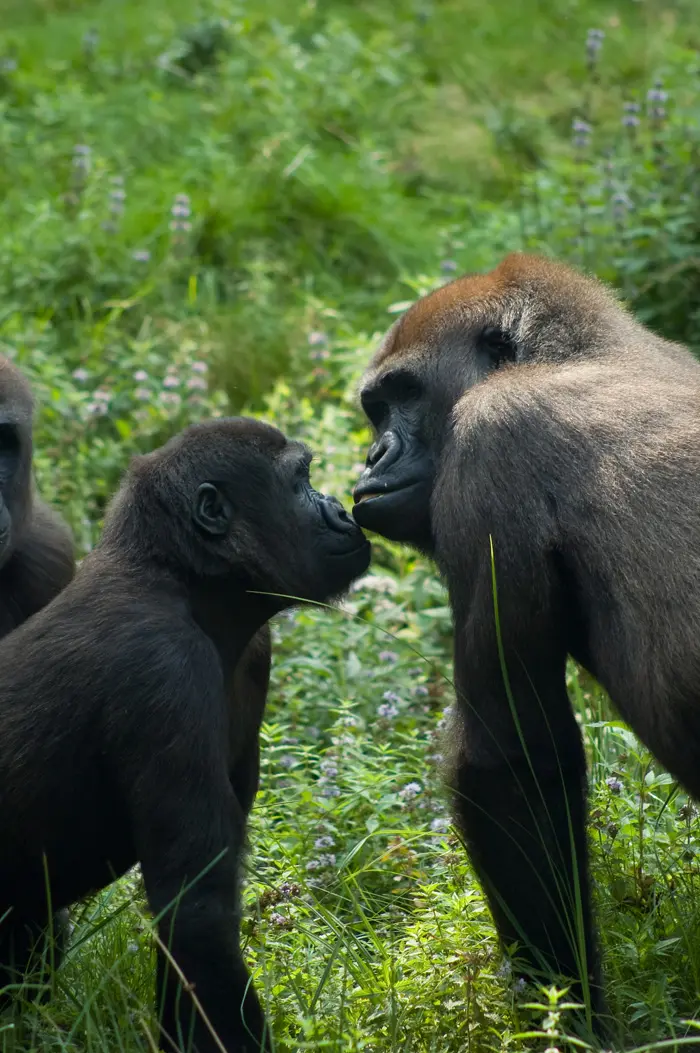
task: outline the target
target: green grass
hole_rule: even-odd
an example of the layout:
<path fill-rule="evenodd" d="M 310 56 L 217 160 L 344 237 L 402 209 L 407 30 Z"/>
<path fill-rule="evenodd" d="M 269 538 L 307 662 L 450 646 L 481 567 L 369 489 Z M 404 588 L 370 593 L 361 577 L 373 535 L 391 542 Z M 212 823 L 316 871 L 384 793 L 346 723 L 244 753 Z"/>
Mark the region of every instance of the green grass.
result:
<path fill-rule="evenodd" d="M 280 0 L 249 3 L 215 0 L 101 0 L 81 3 L 4 0 L 0 32 L 0 293 L 0 335 L 15 343 L 32 340 L 38 328 L 53 354 L 79 362 L 104 335 L 121 343 L 145 324 L 192 326 L 211 344 L 219 373 L 235 406 L 261 396 L 326 308 L 339 311 L 356 328 L 375 327 L 385 305 L 405 296 L 404 278 L 420 270 L 435 272 L 441 256 L 456 257 L 467 268 L 480 260 L 470 241 L 479 230 L 482 247 L 493 239 L 493 217 L 485 227 L 480 205 L 488 199 L 499 216 L 495 251 L 522 245 L 517 190 L 524 173 L 561 152 L 573 119 L 592 98 L 601 116 L 615 118 L 627 88 L 644 88 L 677 48 L 698 45 L 692 2 L 628 4 L 620 11 L 603 2 L 559 3 L 554 16 L 545 4 L 527 0 L 514 12 L 504 0 L 488 5 L 465 0 L 300 4 L 292 9 Z M 176 194 L 190 195 L 192 229 L 175 248 L 167 228 Z M 585 70 L 585 32 L 597 24 L 607 33 L 596 84 Z M 75 166 L 74 146 L 90 146 L 89 157 Z M 114 190 L 127 194 L 117 214 L 112 210 Z M 114 300 L 125 305 L 116 318 L 109 313 Z M 147 263 L 133 253 L 151 253 Z"/>
<path fill-rule="evenodd" d="M 131 455 L 159 444 L 188 421 L 247 405 L 313 446 L 315 482 L 346 500 L 369 438 L 353 395 L 359 374 L 395 306 L 438 283 L 441 260 L 468 269 L 487 267 L 508 249 L 529 245 L 584 262 L 611 279 L 655 325 L 700 344 L 697 298 L 698 34 L 693 3 L 525 3 L 400 0 L 396 3 L 185 3 L 180 0 L 3 0 L 0 38 L 0 107 L 0 348 L 26 370 L 40 403 L 36 458 L 40 488 L 69 518 L 81 552 L 95 544 L 105 505 Z M 448 819 L 440 775 L 442 715 L 451 702 L 449 613 L 443 588 L 423 561 L 378 539 L 373 572 L 338 612 L 304 611 L 277 623 L 274 682 L 265 729 L 262 785 L 252 824 L 244 926 L 245 947 L 281 1050 L 479 1052 L 564 1049 L 570 1017 L 551 992 L 533 1012 L 502 964 L 486 904 Z M 583 728 L 590 765 L 592 854 L 611 1005 L 641 1045 L 686 1032 L 683 1021 L 697 1015 L 700 986 L 699 844 L 696 811 L 614 717 L 597 687 L 572 667 L 568 687 Z M 48 1003 L 25 999 L 0 1021 L 1 1053 L 154 1050 L 152 946 L 138 875 L 130 875 L 90 904 L 75 907 L 71 950 Z M 660 130 L 644 122 L 635 141 L 619 136 L 622 101 L 643 96 L 656 74 L 666 77 L 672 114 Z M 591 26 L 607 31 L 597 76 L 585 71 L 585 36 Z M 595 127 L 583 157 L 570 151 L 570 121 L 585 112 Z M 191 230 L 174 237 L 169 229 L 176 194 L 189 198 Z M 193 78 L 186 70 L 212 57 L 220 17 L 227 46 Z M 612 198 L 623 189 L 635 204 L 621 219 Z"/>

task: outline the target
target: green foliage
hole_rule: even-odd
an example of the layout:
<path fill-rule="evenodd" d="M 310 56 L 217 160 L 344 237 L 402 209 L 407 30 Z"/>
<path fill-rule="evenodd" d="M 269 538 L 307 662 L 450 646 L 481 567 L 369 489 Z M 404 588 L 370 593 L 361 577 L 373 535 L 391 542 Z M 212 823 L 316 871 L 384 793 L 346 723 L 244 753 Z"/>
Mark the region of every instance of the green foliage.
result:
<path fill-rule="evenodd" d="M 0 42 L 0 349 L 23 367 L 38 397 L 37 474 L 42 492 L 68 516 L 82 553 L 94 545 L 108 499 L 130 457 L 162 442 L 186 422 L 247 405 L 312 446 L 315 483 L 346 501 L 369 438 L 353 394 L 379 330 L 410 300 L 440 283 L 437 273 L 488 268 L 510 248 L 556 252 L 612 281 L 652 325 L 700 346 L 697 265 L 697 74 L 692 4 L 635 4 L 617 17 L 605 2 L 564 3 L 555 16 L 536 0 L 513 6 L 457 0 L 302 4 L 122 0 L 115 18 L 113 0 L 5 0 Z M 444 589 L 425 560 L 376 538 L 374 567 L 338 611 L 303 610 L 276 622 L 274 684 L 264 735 L 262 786 L 254 813 L 243 925 L 246 955 L 268 1006 L 280 1050 L 524 1051 L 588 1048 L 567 1038 L 570 1011 L 562 991 L 523 992 L 500 959 L 484 898 L 449 822 L 438 769 L 450 742 L 450 619 Z M 700 845 L 695 808 L 612 715 L 600 689 L 572 666 L 567 680 L 590 760 L 592 850 L 612 1009 L 646 1048 L 690 1028 L 700 990 Z M 36 1002 L 30 989 L 0 1022 L 2 1053 L 154 1050 L 152 944 L 137 872 L 74 912 L 71 947 L 50 1003 Z M 586 69 L 585 37 L 591 25 L 604 26 L 608 35 Z M 566 143 L 573 118 L 590 125 L 574 148 Z"/>
<path fill-rule="evenodd" d="M 212 347 L 212 359 L 235 407 L 261 397 L 315 324 L 318 301 L 340 309 L 356 328 L 375 325 L 377 305 L 402 298 L 402 278 L 422 267 L 434 274 L 442 251 L 474 266 L 467 248 L 476 242 L 477 263 L 491 237 L 491 219 L 480 214 L 481 198 L 497 202 L 507 248 L 522 244 L 519 210 L 511 204 L 524 173 L 558 152 L 559 133 L 568 128 L 586 84 L 585 33 L 592 23 L 606 27 L 605 63 L 596 98 L 603 116 L 612 112 L 606 89 L 615 82 L 644 85 L 667 58 L 668 41 L 694 44 L 689 0 L 676 0 L 658 12 L 653 3 L 633 6 L 621 21 L 602 0 L 562 4 L 556 18 L 547 17 L 537 0 L 528 0 L 515 20 L 506 5 L 422 0 L 286 5 L 279 0 L 198 0 L 120 0 L 117 19 L 112 0 L 5 0 L 0 34 L 0 339 L 5 315 L 21 315 L 24 328 L 42 327 L 44 345 L 53 357 L 82 357 L 103 334 L 116 342 L 135 335 L 146 322 L 160 328 L 194 318 Z M 533 54 L 547 54 L 547 64 L 532 61 Z M 556 216 L 541 234 L 549 239 Z M 115 314 L 113 302 L 130 305 Z M 185 193 L 189 215 L 180 213 Z"/>
<path fill-rule="evenodd" d="M 518 248 L 555 255 L 591 272 L 616 286 L 640 319 L 668 338 L 680 340 L 700 350 L 700 210 L 700 106 L 697 99 L 700 68 L 696 52 L 671 48 L 651 78 L 616 80 L 609 70 L 604 86 L 594 79 L 581 94 L 570 140 L 546 165 L 524 178 L 519 192 L 517 216 L 504 217 L 491 205 L 483 203 L 478 231 L 454 230 L 457 261 L 476 264 L 488 266 L 509 249 Z M 483 245 L 490 247 L 484 259 Z"/>

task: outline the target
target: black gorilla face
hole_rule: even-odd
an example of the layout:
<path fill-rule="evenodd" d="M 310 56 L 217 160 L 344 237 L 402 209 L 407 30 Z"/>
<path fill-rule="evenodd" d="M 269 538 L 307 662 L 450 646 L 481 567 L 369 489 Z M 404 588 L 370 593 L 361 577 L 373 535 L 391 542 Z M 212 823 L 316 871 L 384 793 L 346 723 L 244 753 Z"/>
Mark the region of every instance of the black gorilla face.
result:
<path fill-rule="evenodd" d="M 309 481 L 310 452 L 302 444 L 289 444 L 288 453 L 280 467 L 292 488 L 292 517 L 296 522 L 299 549 L 307 555 L 307 574 L 299 579 L 300 595 L 312 599 L 323 598 L 318 593 L 334 594 L 345 589 L 353 579 L 366 570 L 371 558 L 371 547 L 358 525 L 335 497 L 324 494 L 314 489 Z"/>
<path fill-rule="evenodd" d="M 160 506 L 169 509 L 169 534 L 157 542 L 169 552 L 170 561 L 208 578 L 232 576 L 251 590 L 277 595 L 277 602 L 270 597 L 270 608 L 289 605 L 281 597 L 324 602 L 342 593 L 369 564 L 371 547 L 360 528 L 336 498 L 314 490 L 309 479 L 310 451 L 301 443 L 288 440 L 278 429 L 259 421 L 233 418 L 191 427 L 160 450 L 140 459 L 135 468 L 134 483 L 152 508 L 156 495 Z"/>
<path fill-rule="evenodd" d="M 364 389 L 361 396 L 363 408 L 374 428 L 376 438 L 367 455 L 366 467 L 355 488 L 353 514 L 359 526 L 380 533 L 391 540 L 410 543 L 426 551 L 431 550 L 430 502 L 435 476 L 435 462 L 424 420 L 424 405 L 420 382 L 414 374 L 401 370 L 382 375 Z"/>

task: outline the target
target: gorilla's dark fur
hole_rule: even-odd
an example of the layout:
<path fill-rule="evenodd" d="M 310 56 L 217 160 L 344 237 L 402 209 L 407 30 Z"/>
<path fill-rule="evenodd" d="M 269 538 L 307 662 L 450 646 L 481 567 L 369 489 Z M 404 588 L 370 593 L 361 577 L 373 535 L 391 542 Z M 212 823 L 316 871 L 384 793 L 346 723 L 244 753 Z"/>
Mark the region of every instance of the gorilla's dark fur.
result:
<path fill-rule="evenodd" d="M 45 609 L 0 643 L 0 914 L 0 958 L 8 981 L 25 969 L 35 935 L 48 921 L 46 874 L 53 912 L 101 887 L 138 861 L 161 935 L 228 1053 L 267 1049 L 264 1017 L 241 956 L 238 937 L 238 872 L 247 816 L 257 789 L 258 736 L 269 672 L 268 618 L 294 601 L 258 593 L 267 591 L 322 602 L 342 591 L 369 563 L 369 545 L 339 504 L 309 487 L 309 452 L 268 425 L 243 418 L 194 425 L 156 452 L 136 459 L 109 511 L 101 541 L 80 567 L 74 581 Z M 159 954 L 157 992 L 164 1049 L 219 1050 L 164 954 Z"/>
<path fill-rule="evenodd" d="M 454 619 L 458 754 L 453 775 L 456 815 L 506 945 L 519 940 L 527 968 L 581 978 L 577 992 L 601 1015 L 604 1009 L 590 909 L 585 820 L 585 762 L 580 733 L 566 692 L 565 665 L 570 654 L 597 678 L 642 740 L 694 796 L 700 796 L 700 367 L 685 348 L 658 338 L 627 313 L 605 287 L 555 262 L 514 254 L 489 275 L 461 277 L 415 304 L 391 329 L 365 376 L 361 399 L 377 435 L 355 495 L 354 516 L 362 526 L 423 549 L 434 557 L 449 586 Z"/>
<path fill-rule="evenodd" d="M 67 527 L 51 509 L 35 495 L 32 484 L 32 431 L 33 401 L 26 379 L 10 361 L 0 355 L 0 636 L 4 636 L 31 615 L 42 608 L 72 579 L 74 571 L 73 542 Z"/>

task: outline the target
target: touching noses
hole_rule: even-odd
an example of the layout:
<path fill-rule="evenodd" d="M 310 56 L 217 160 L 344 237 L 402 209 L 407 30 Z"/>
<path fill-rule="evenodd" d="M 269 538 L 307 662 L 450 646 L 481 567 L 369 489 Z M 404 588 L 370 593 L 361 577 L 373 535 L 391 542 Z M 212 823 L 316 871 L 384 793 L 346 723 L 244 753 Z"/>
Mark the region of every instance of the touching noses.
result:
<path fill-rule="evenodd" d="M 327 496 L 322 505 L 322 512 L 328 526 L 336 530 L 346 532 L 357 531 L 357 526 L 354 521 L 345 510 L 342 505 L 336 498 Z"/>

